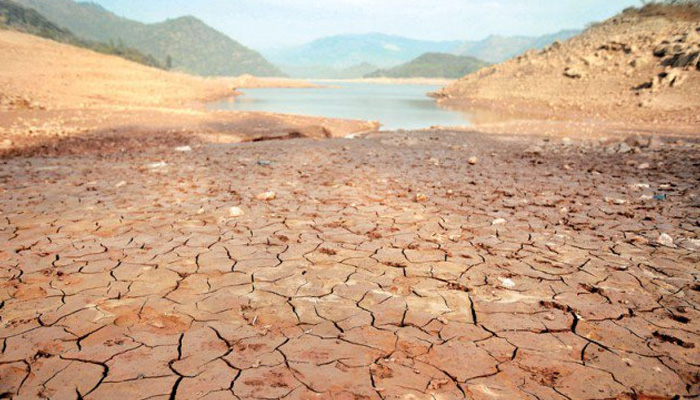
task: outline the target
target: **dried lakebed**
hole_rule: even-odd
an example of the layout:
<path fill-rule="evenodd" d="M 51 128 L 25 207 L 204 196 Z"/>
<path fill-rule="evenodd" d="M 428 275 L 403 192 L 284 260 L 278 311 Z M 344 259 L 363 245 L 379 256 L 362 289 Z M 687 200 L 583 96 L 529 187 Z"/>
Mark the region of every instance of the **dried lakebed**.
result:
<path fill-rule="evenodd" d="M 193 147 L 193 151 L 7 159 L 0 164 L 0 398 L 27 399 L 629 399 L 696 398 L 700 393 L 700 297 L 698 240 L 700 155 L 697 144 L 680 142 L 612 154 L 600 145 L 554 141 L 533 146 L 533 138 L 426 132 L 372 136 L 361 140 L 291 141 Z"/>

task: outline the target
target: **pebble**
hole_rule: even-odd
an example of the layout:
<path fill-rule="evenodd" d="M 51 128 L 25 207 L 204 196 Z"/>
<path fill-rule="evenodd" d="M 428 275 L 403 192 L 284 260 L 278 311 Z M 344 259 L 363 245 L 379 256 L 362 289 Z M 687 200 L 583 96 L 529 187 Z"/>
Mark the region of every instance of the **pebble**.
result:
<path fill-rule="evenodd" d="M 669 235 L 665 233 L 663 233 L 657 238 L 656 243 L 662 246 L 674 248 L 676 247 L 674 241 L 674 239 Z"/>
<path fill-rule="evenodd" d="M 645 170 L 650 169 L 650 164 L 648 163 L 643 163 L 638 166 L 639 171 L 640 170 Z"/>
<path fill-rule="evenodd" d="M 229 210 L 229 215 L 234 218 L 243 216 L 245 213 L 241 208 L 237 207 L 231 207 Z"/>
<path fill-rule="evenodd" d="M 492 225 L 504 225 L 508 222 L 506 220 L 502 218 L 497 218 L 499 219 L 495 219 L 492 223 Z"/>
<path fill-rule="evenodd" d="M 175 150 L 177 152 L 191 152 L 192 150 L 193 149 L 189 146 L 179 146 L 181 147 L 176 147 Z"/>
<path fill-rule="evenodd" d="M 476 165 L 478 162 L 479 161 L 477 157 L 471 157 L 468 159 L 468 163 L 471 165 Z"/>
<path fill-rule="evenodd" d="M 524 151 L 526 154 L 535 155 L 541 155 L 543 152 L 543 148 L 539 146 L 535 145 L 529 147 Z"/>
<path fill-rule="evenodd" d="M 516 285 L 514 281 L 509 278 L 502 278 L 500 279 L 501 283 L 501 286 L 505 288 L 514 288 Z"/>
<path fill-rule="evenodd" d="M 121 181 L 115 185 L 115 188 L 119 188 L 123 187 L 127 185 L 127 182 L 125 181 Z"/>
<path fill-rule="evenodd" d="M 258 200 L 265 201 L 270 201 L 276 199 L 276 193 L 272 191 L 270 191 L 259 194 L 257 197 Z"/>
<path fill-rule="evenodd" d="M 161 161 L 162 162 L 152 163 L 147 166 L 152 169 L 155 169 L 167 167 L 169 165 L 165 162 Z"/>
<path fill-rule="evenodd" d="M 606 197 L 605 200 L 608 203 L 618 205 L 623 205 L 627 204 L 627 201 L 623 199 L 608 197 Z"/>
<path fill-rule="evenodd" d="M 428 196 L 422 193 L 418 193 L 415 197 L 415 201 L 421 203 L 425 202 L 428 200 Z"/>
<path fill-rule="evenodd" d="M 624 142 L 620 144 L 617 150 L 618 153 L 623 154 L 629 153 L 632 152 L 633 149 L 626 143 Z"/>

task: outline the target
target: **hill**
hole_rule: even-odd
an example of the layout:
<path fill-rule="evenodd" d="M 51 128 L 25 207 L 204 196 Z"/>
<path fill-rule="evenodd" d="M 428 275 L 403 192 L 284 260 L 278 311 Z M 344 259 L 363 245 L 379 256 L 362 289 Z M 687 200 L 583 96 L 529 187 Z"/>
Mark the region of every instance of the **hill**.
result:
<path fill-rule="evenodd" d="M 18 3 L 36 10 L 58 26 L 65 27 L 79 37 L 102 42 L 111 42 L 134 48 L 144 53 L 151 55 L 162 64 L 170 66 L 175 70 L 205 76 L 236 76 L 244 74 L 250 74 L 258 76 L 279 76 L 284 75 L 260 54 L 244 46 L 193 17 L 184 17 L 153 24 L 146 24 L 120 17 L 93 3 L 78 3 L 71 0 L 17 0 Z"/>
<path fill-rule="evenodd" d="M 270 51 L 266 53 L 271 60 L 293 74 L 304 74 L 304 70 L 314 71 L 321 67 L 328 71 L 339 71 L 368 64 L 380 68 L 390 68 L 410 61 L 427 52 L 449 52 L 458 46 L 462 42 L 456 41 L 425 41 L 375 33 L 360 35 L 340 35 L 318 39 L 310 43 L 300 46 Z M 363 74 L 347 77 L 361 77 L 369 72 L 365 69 L 357 67 L 357 71 Z"/>
<path fill-rule="evenodd" d="M 136 106 L 167 106 L 178 105 L 183 101 L 193 101 L 224 97 L 232 94 L 233 82 L 223 79 L 203 78 L 146 67 L 117 57 L 100 54 L 84 49 L 21 33 L 9 31 L 0 31 L 0 51 L 3 55 L 0 59 L 0 97 L 8 99 L 26 99 L 26 103 L 36 103 L 50 109 L 119 105 Z"/>
<path fill-rule="evenodd" d="M 443 53 L 427 53 L 407 63 L 390 69 L 380 70 L 364 76 L 368 78 L 386 77 L 393 78 L 441 78 L 456 79 L 476 71 L 490 64 L 469 56 L 459 56 Z"/>
<path fill-rule="evenodd" d="M 68 44 L 93 50 L 105 54 L 117 55 L 119 57 L 153 67 L 162 68 L 162 65 L 155 60 L 152 56 L 143 54 L 137 50 L 121 45 L 116 45 L 113 43 L 102 43 L 78 38 L 72 34 L 69 30 L 62 28 L 51 22 L 42 15 L 33 9 L 23 7 L 18 4 L 8 0 L 0 0 L 0 29 L 7 29 L 30 34 Z"/>
<path fill-rule="evenodd" d="M 523 36 L 512 36 L 508 37 L 504 36 L 492 35 L 481 41 L 465 41 L 453 51 L 453 54 L 467 56 L 471 56 L 492 63 L 499 63 L 507 60 L 522 54 L 529 50 L 536 49 L 542 49 L 551 44 L 557 41 L 563 41 L 575 36 L 581 32 L 577 30 L 566 30 L 555 33 L 537 37 Z"/>
<path fill-rule="evenodd" d="M 629 9 L 617 16 L 594 26 L 565 43 L 556 43 L 542 51 L 531 51 L 517 58 L 467 76 L 436 94 L 440 102 L 451 107 L 466 109 L 481 106 L 510 112 L 515 110 L 542 115 L 557 119 L 580 119 L 641 121 L 663 123 L 700 124 L 700 48 L 700 12 L 679 17 L 675 15 L 671 6 L 663 6 L 652 14 L 648 8 L 641 10 Z"/>

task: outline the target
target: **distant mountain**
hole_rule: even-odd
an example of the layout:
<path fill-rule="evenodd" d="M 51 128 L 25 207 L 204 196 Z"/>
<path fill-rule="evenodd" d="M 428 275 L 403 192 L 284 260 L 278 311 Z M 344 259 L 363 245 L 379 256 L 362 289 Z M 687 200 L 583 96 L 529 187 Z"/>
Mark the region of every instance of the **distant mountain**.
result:
<path fill-rule="evenodd" d="M 408 63 L 389 69 L 377 71 L 366 76 L 368 78 L 382 77 L 399 78 L 442 78 L 457 79 L 476 71 L 490 64 L 469 56 L 459 56 L 443 53 L 427 53 Z"/>
<path fill-rule="evenodd" d="M 294 78 L 317 79 L 352 79 L 361 78 L 368 74 L 378 70 L 379 68 L 373 64 L 365 63 L 355 65 L 344 68 L 336 68 L 328 66 L 317 65 L 309 66 L 290 66 L 288 65 L 280 66 L 285 74 Z"/>
<path fill-rule="evenodd" d="M 194 17 L 184 17 L 153 24 L 146 24 L 120 17 L 93 3 L 77 3 L 71 0 L 15 0 L 20 4 L 35 9 L 54 23 L 71 31 L 79 37 L 102 42 L 111 42 L 135 48 L 154 57 L 161 63 L 180 71 L 207 76 L 235 76 L 245 74 L 264 76 L 283 75 L 280 71 L 260 54 L 242 45 L 210 27 Z"/>
<path fill-rule="evenodd" d="M 341 35 L 323 38 L 301 46 L 282 49 L 266 52 L 267 57 L 285 69 L 292 71 L 304 67 L 312 69 L 316 67 L 324 67 L 336 70 L 346 69 L 354 66 L 371 64 L 380 68 L 389 68 L 409 61 L 427 52 L 451 52 L 462 43 L 458 41 L 447 41 L 441 42 L 417 40 L 375 33 L 376 34 L 352 35 Z M 303 76 L 293 73 L 292 75 L 302 77 L 313 77 L 309 75 Z"/>
<path fill-rule="evenodd" d="M 0 29 L 7 29 L 30 34 L 63 43 L 90 49 L 105 54 L 116 55 L 125 59 L 146 65 L 161 68 L 163 66 L 155 60 L 152 56 L 146 55 L 134 49 L 112 43 L 104 43 L 78 38 L 69 31 L 51 22 L 34 9 L 24 7 L 12 1 L 6 0 L 0 0 Z"/>
<path fill-rule="evenodd" d="M 556 33 L 537 37 L 523 36 L 513 36 L 509 37 L 493 35 L 481 41 L 466 41 L 452 51 L 453 54 L 467 56 L 471 56 L 492 63 L 499 63 L 520 55 L 531 49 L 542 49 L 556 41 L 565 41 L 579 34 L 579 30 L 565 30 Z"/>

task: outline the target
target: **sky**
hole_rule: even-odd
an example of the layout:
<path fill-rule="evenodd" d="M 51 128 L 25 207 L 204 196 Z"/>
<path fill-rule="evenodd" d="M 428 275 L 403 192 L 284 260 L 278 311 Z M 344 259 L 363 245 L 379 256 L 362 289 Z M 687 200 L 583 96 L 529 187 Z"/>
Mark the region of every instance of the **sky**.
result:
<path fill-rule="evenodd" d="M 427 40 L 479 40 L 491 34 L 508 35 L 543 35 L 564 29 L 583 28 L 590 22 L 603 20 L 631 5 L 638 5 L 641 0 L 145 0 L 91 0 L 119 15 L 144 22 L 156 22 L 185 15 L 193 15 L 245 45 L 261 50 L 304 43 L 321 37 L 342 34 L 383 33 Z"/>

